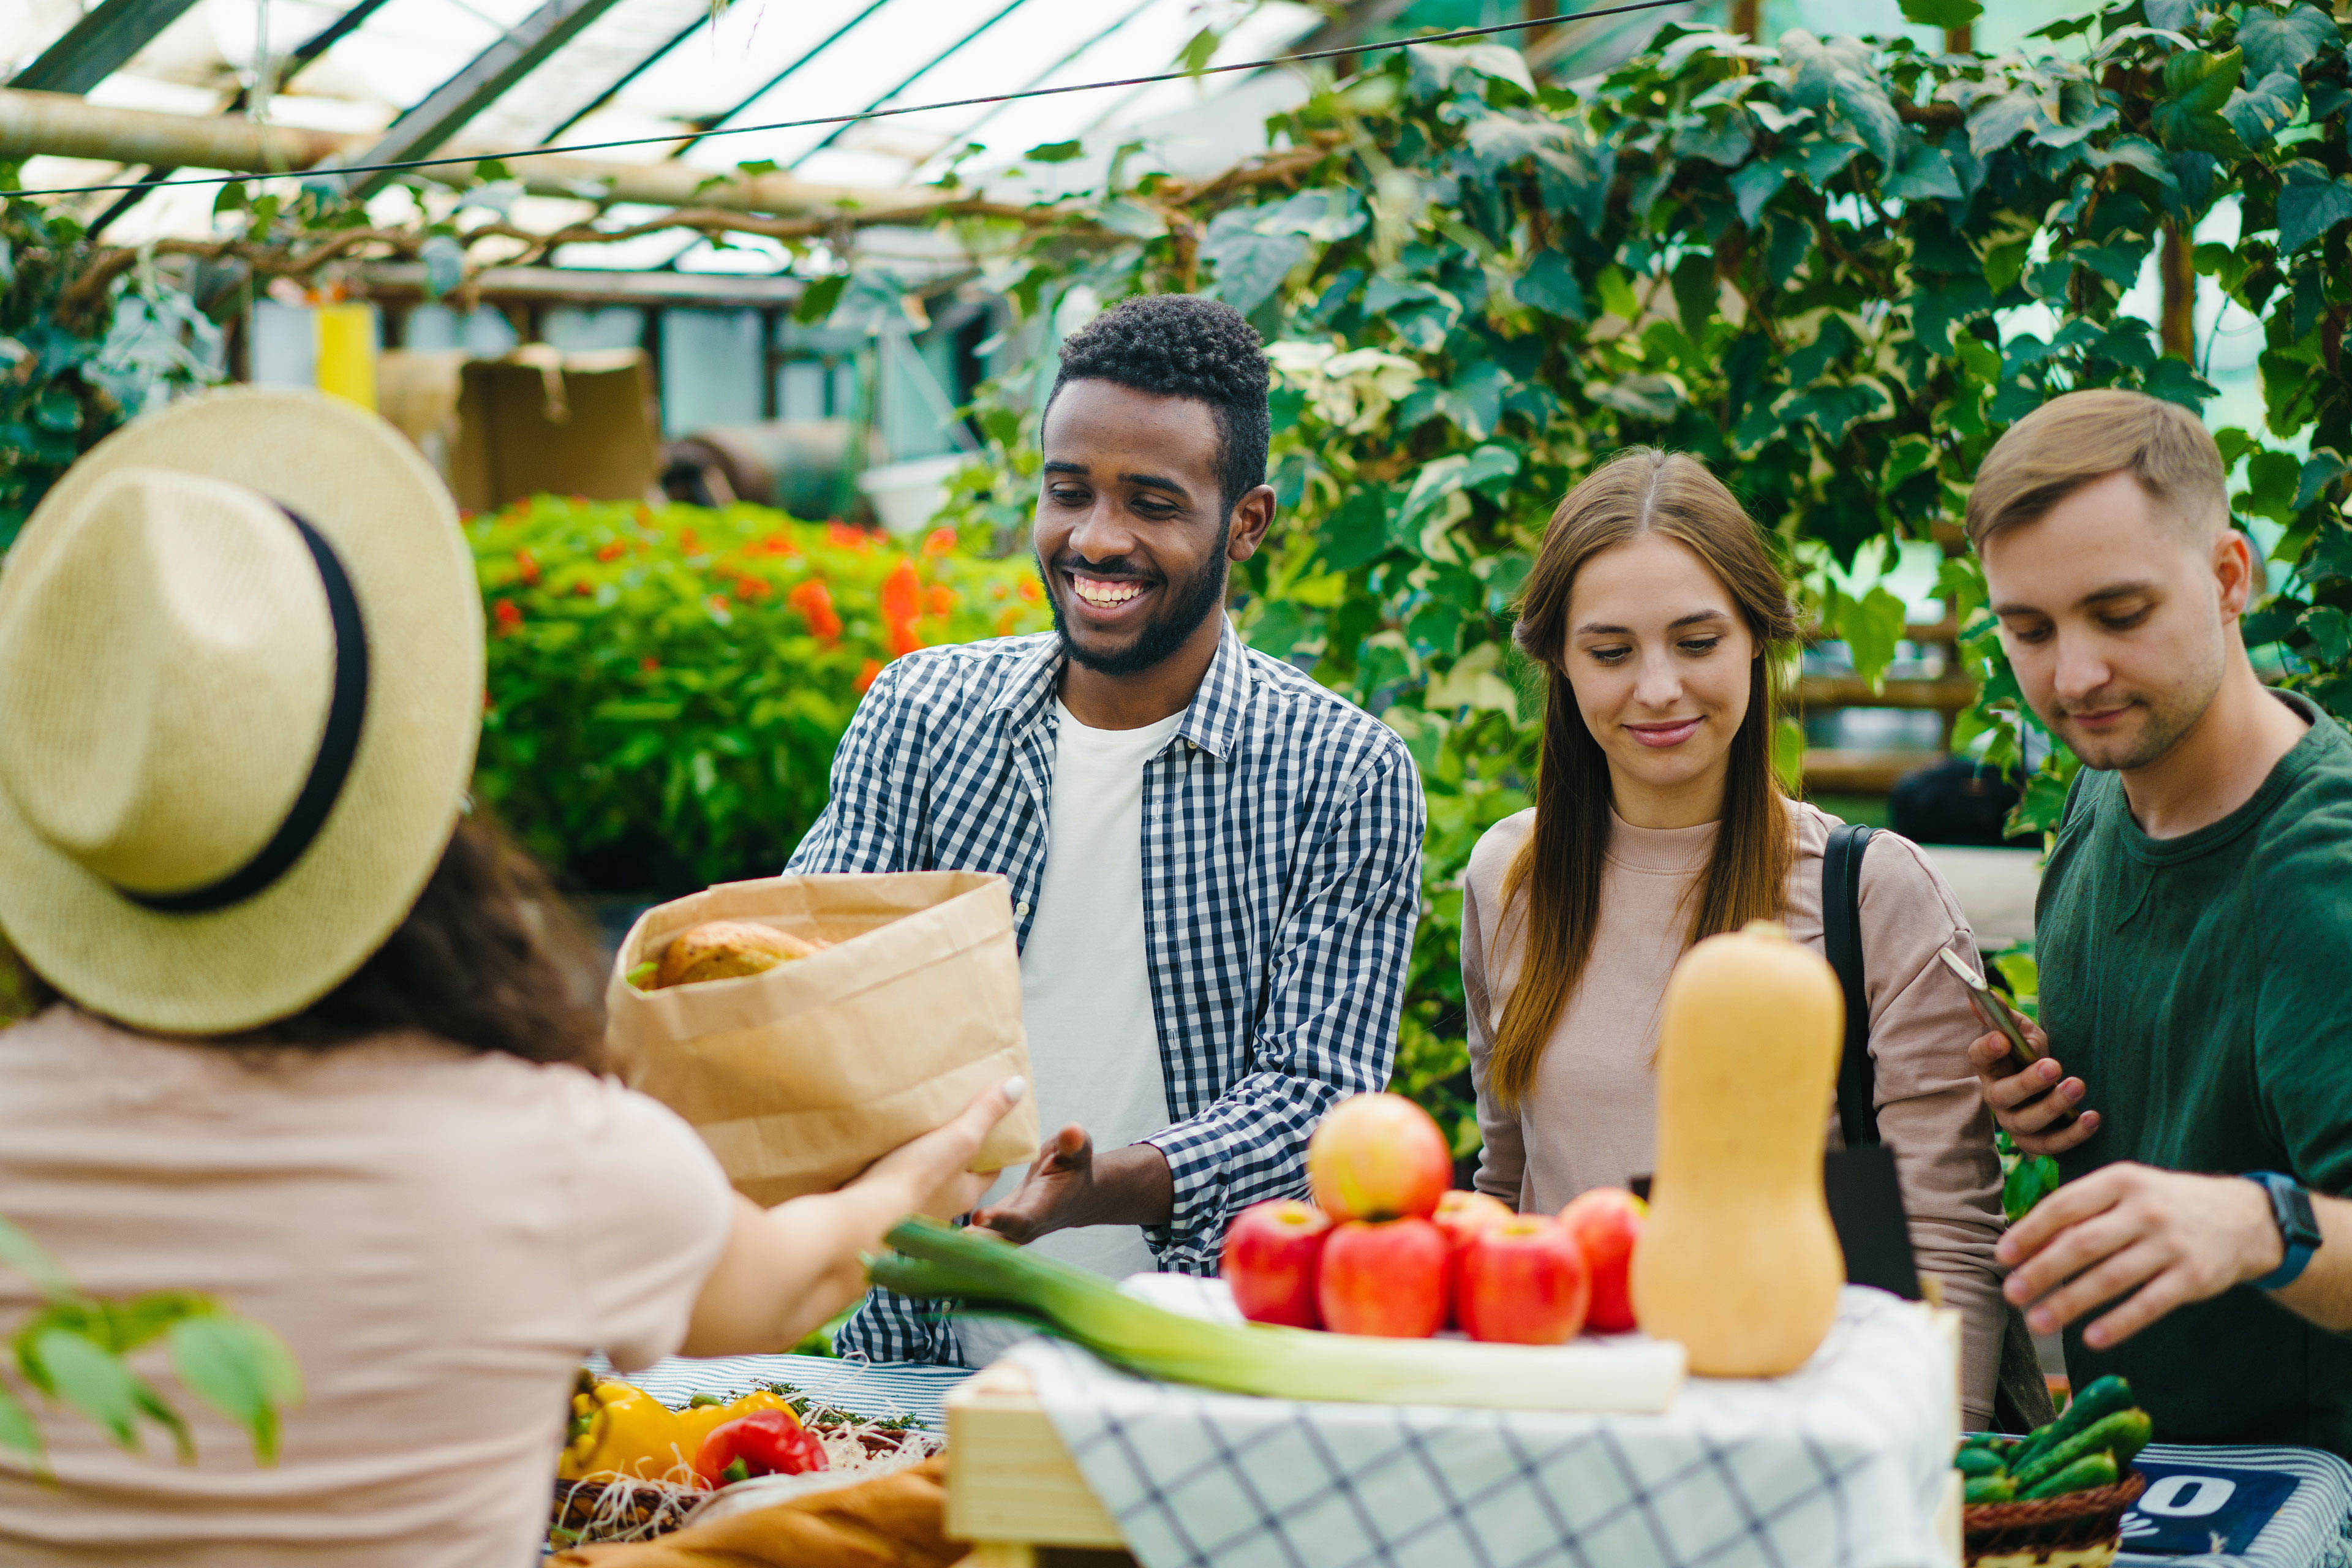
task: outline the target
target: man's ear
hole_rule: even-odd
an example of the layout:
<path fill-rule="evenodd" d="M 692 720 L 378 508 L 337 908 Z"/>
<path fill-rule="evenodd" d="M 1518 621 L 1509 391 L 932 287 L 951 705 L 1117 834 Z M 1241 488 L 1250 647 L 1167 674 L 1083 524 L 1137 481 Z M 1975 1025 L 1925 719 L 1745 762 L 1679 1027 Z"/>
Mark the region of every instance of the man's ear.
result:
<path fill-rule="evenodd" d="M 2246 535 L 2233 527 L 2224 527 L 2218 532 L 2213 544 L 2212 566 L 2220 594 L 2220 608 L 2226 618 L 2234 618 L 2243 613 L 2266 586 L 2266 574 Z"/>
<path fill-rule="evenodd" d="M 1276 495 L 1271 486 L 1261 484 L 1248 491 L 1237 501 L 1230 516 L 1226 553 L 1230 561 L 1236 563 L 1247 561 L 1261 546 L 1276 510 Z"/>

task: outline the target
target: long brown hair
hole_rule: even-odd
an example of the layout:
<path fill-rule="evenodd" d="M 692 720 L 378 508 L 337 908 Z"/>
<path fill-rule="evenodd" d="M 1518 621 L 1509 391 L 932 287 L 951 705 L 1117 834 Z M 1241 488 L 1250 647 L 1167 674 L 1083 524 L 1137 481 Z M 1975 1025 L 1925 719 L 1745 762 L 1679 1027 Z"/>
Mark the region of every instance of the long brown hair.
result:
<path fill-rule="evenodd" d="M 1747 710 L 1731 742 L 1722 817 L 1708 866 L 1700 882 L 1687 942 L 1782 913 L 1794 852 L 1793 828 L 1771 763 L 1771 735 L 1778 707 L 1774 653 L 1796 637 L 1795 616 L 1782 576 L 1763 547 L 1759 531 L 1727 488 L 1690 457 L 1640 447 L 1616 456 L 1574 488 L 1554 513 L 1522 595 L 1514 641 L 1545 673 L 1546 692 L 1534 828 L 1509 868 L 1503 887 L 1504 921 L 1523 914 L 1525 940 L 1518 976 L 1496 1030 L 1487 1084 L 1505 1107 L 1515 1106 L 1528 1088 L 1561 1009 L 1575 992 L 1591 951 L 1613 800 L 1605 753 L 1582 718 L 1564 661 L 1570 589 L 1581 567 L 1598 552 L 1648 532 L 1672 539 L 1698 554 L 1732 596 L 1757 644 Z"/>

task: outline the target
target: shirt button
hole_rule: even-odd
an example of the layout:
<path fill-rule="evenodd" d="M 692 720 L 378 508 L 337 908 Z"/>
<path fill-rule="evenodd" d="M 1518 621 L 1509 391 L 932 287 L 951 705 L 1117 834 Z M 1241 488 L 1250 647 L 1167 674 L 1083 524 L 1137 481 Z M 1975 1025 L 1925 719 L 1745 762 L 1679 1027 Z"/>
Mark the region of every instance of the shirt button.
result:
<path fill-rule="evenodd" d="M 1014 912 L 1017 918 L 1026 918 L 1030 912 L 1031 905 L 1024 900 L 1016 903 L 1014 907 Z"/>

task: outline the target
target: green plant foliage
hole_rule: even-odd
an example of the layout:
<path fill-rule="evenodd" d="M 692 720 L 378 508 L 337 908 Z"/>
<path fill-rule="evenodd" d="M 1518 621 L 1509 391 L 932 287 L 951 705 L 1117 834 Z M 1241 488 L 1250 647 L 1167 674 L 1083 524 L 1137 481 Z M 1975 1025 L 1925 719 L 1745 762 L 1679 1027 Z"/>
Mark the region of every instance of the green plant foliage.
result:
<path fill-rule="evenodd" d="M 79 223 L 65 214 L 21 198 L 0 203 L 0 552 L 7 548 L 33 506 L 73 459 L 121 423 L 176 389 L 217 379 L 208 363 L 218 332 L 186 295 L 143 267 L 128 268 L 89 300 L 74 297 L 73 286 L 89 265 L 92 250 Z M 0 162 L 0 183 L 16 186 L 19 165 Z"/>
<path fill-rule="evenodd" d="M 16 1371 L 32 1391 L 88 1418 L 126 1450 L 140 1451 L 143 1424 L 160 1427 L 171 1439 L 181 1463 L 194 1462 L 196 1449 L 188 1425 L 151 1381 L 131 1367 L 131 1357 L 161 1340 L 168 1340 L 172 1365 L 190 1392 L 247 1431 L 260 1464 L 275 1463 L 281 1413 L 303 1398 L 300 1375 L 284 1344 L 265 1327 L 225 1310 L 207 1296 L 168 1290 L 118 1300 L 89 1296 L 74 1284 L 61 1265 L 20 1227 L 0 1218 L 0 1264 L 27 1279 L 43 1298 L 43 1305 L 8 1337 Z M 39 1462 L 47 1451 L 41 1430 L 26 1403 L 0 1383 L 0 1447 Z"/>
<path fill-rule="evenodd" d="M 468 521 L 488 616 L 488 695 L 476 786 L 536 852 L 589 887 L 644 892 L 775 872 L 826 800 L 829 762 L 862 692 L 883 663 L 915 647 L 1043 629 L 1051 620 L 1028 560 L 981 560 L 944 527 L 920 541 L 899 542 L 840 525 L 802 523 L 762 507 L 648 507 L 542 497 Z"/>
<path fill-rule="evenodd" d="M 1962 726 L 1999 765 L 2015 761 L 2022 707 L 1955 530 L 1971 475 L 2000 431 L 2059 391 L 2121 384 L 2200 408 L 2213 388 L 2121 304 L 2167 234 L 2236 202 L 2242 238 L 2195 251 L 2195 267 L 2264 324 L 2265 428 L 2219 433 L 2248 489 L 2238 506 L 2285 524 L 2292 585 L 2255 618 L 2254 637 L 2284 644 L 2299 683 L 2339 716 L 2352 713 L 2352 528 L 2343 515 L 2352 405 L 2341 349 L 2352 302 L 2352 175 L 2345 28 L 2311 5 L 2268 0 L 2219 7 L 2133 3 L 2045 30 L 2084 41 L 2074 58 L 1969 57 L 1790 31 L 1774 47 L 1680 26 L 1598 81 L 1535 86 L 1519 55 L 1499 47 L 1411 47 L 1269 122 L 1276 147 L 1325 152 L 1283 187 L 1229 178 L 1173 199 L 1156 175 L 1097 193 L 1097 210 L 1150 211 L 1154 223 L 1087 224 L 1030 239 L 992 276 L 1023 315 L 1065 331 L 1096 304 L 1146 291 L 1198 290 L 1228 299 L 1262 330 L 1276 364 L 1274 477 L 1288 521 L 1243 574 L 1244 634 L 1382 715 L 1412 747 L 1430 795 L 1424 908 L 1398 1076 L 1471 1145 L 1458 971 L 1459 874 L 1480 832 L 1528 803 L 1538 704 L 1508 640 L 1511 605 L 1552 506 L 1602 458 L 1636 442 L 1689 450 L 1730 481 L 1774 539 L 1813 616 L 1877 676 L 1900 633 L 1892 595 L 1840 593 L 1830 574 L 1878 539 L 1941 539 L 1948 552 L 1940 593 L 1975 633 L 1966 646 L 1985 700 Z M 977 411 L 992 447 L 956 518 L 1017 529 L 1034 497 L 1038 369 L 1025 364 L 983 395 Z M 2061 752 L 2027 792 L 2021 826 L 2050 823 L 2074 763 Z M 1912 15 L 1964 20 L 1965 4 L 1922 0 Z"/>

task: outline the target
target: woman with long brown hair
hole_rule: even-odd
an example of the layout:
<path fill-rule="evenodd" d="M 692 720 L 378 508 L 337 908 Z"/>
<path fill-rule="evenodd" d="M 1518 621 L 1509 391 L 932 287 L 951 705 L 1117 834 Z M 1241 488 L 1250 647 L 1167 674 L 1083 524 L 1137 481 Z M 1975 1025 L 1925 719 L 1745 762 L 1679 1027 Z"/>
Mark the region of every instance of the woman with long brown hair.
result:
<path fill-rule="evenodd" d="M 1485 1143 L 1476 1186 L 1525 1211 L 1553 1211 L 1592 1186 L 1621 1185 L 1653 1167 L 1654 1121 L 1654 1055 L 1660 999 L 1673 963 L 1696 939 L 1768 917 L 1818 951 L 1822 945 L 1822 859 L 1836 819 L 1782 793 L 1771 766 L 1776 660 L 1798 634 L 1785 584 L 1739 502 L 1698 461 L 1640 447 L 1619 455 L 1577 486 L 1554 513 L 1524 592 L 1515 641 L 1544 672 L 1546 698 L 1536 805 L 1495 826 L 1475 847 L 1466 876 L 1462 947 L 1471 1054 Z M 1981 1028 L 1937 950 L 1977 962 L 1972 937 L 1948 888 L 1912 844 L 1880 832 L 1862 858 L 1860 906 L 1878 1129 L 1895 1152 L 1916 1254 L 1965 1318 L 1963 1407 L 1973 1424 L 1989 1426 L 2005 1313 L 1991 1254 L 2001 1226 L 1999 1164 L 1966 1051 Z"/>

